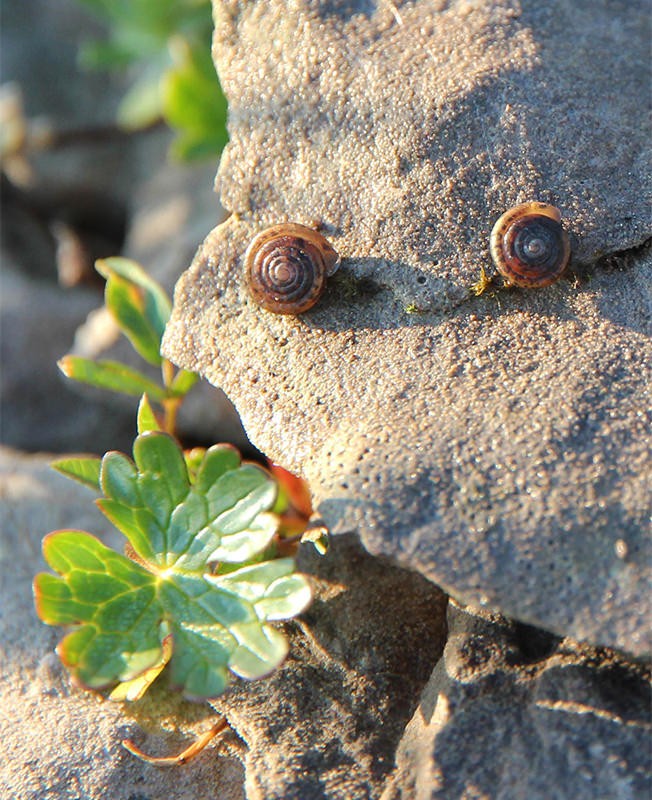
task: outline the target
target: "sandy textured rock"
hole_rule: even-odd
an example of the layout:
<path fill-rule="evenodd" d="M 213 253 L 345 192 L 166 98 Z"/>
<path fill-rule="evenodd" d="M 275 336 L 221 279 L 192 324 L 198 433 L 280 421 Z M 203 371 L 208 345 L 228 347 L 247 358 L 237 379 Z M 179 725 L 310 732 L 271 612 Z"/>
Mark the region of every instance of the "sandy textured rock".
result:
<path fill-rule="evenodd" d="M 505 620 L 483 618 L 452 607 L 449 614 L 449 637 L 443 657 L 438 664 L 398 748 L 396 771 L 381 800 L 445 800 L 463 797 L 480 797 L 495 800 L 592 800 L 596 798 L 645 798 L 652 792 L 652 760 L 649 746 L 651 689 L 649 671 L 606 650 L 596 650 Z"/>
<path fill-rule="evenodd" d="M 378 798 L 393 767 L 397 744 L 445 644 L 447 599 L 443 593 L 424 578 L 371 557 L 353 535 L 338 537 L 326 557 L 301 549 L 298 567 L 313 577 L 315 600 L 298 625 L 287 625 L 291 643 L 290 655 L 282 667 L 264 681 L 236 684 L 214 707 L 227 715 L 229 722 L 248 746 L 245 760 L 247 800 L 362 800 Z"/>
<path fill-rule="evenodd" d="M 234 215 L 208 236 L 179 286 L 164 349 L 174 361 L 203 373 L 234 400 L 254 445 L 308 478 L 320 510 L 334 530 L 358 529 L 366 546 L 418 569 L 462 600 L 483 603 L 556 632 L 641 653 L 652 650 L 648 624 L 651 555 L 646 540 L 650 493 L 646 481 L 650 302 L 651 261 L 647 253 L 598 261 L 598 257 L 634 248 L 650 236 L 647 171 L 648 125 L 641 97 L 649 83 L 645 3 L 556 2 L 331 2 L 216 2 L 215 60 L 229 101 L 231 138 L 217 180 L 223 205 Z M 307 224 L 316 219 L 343 256 L 343 264 L 319 306 L 300 318 L 277 317 L 254 306 L 243 285 L 243 254 L 250 237 L 264 225 L 289 219 Z M 534 198 L 558 204 L 573 242 L 574 264 L 568 279 L 541 291 L 506 290 L 476 298 L 467 289 L 490 264 L 487 248 L 492 223 L 511 204 Z"/>
<path fill-rule="evenodd" d="M 120 745 L 122 738 L 137 738 L 147 751 L 168 754 L 181 749 L 212 724 L 216 717 L 210 706 L 190 704 L 163 689 L 152 698 L 130 706 L 107 701 L 73 686 L 53 650 L 62 633 L 39 622 L 34 610 L 31 587 L 34 575 L 46 567 L 40 553 L 41 537 L 52 529 L 64 527 L 86 529 L 118 547 L 118 538 L 93 504 L 94 493 L 54 473 L 48 466 L 50 457 L 26 456 L 4 448 L 0 452 L 0 526 L 2 533 L 0 552 L 0 698 L 3 756 L 0 772 L 0 795 L 23 800 L 62 800 L 69 798 L 125 800 L 217 800 L 243 800 L 243 770 L 234 752 L 219 759 L 211 749 L 182 770 L 161 770 L 144 764 L 127 753 Z"/>

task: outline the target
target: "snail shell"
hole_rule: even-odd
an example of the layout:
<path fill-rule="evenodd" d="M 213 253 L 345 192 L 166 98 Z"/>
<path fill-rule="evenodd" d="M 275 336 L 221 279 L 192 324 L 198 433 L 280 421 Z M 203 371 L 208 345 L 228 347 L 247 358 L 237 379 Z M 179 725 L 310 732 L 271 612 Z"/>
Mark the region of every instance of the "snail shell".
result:
<path fill-rule="evenodd" d="M 560 277 L 567 265 L 570 257 L 570 244 L 568 235 L 561 226 L 561 214 L 556 207 L 541 202 L 529 202 L 514 207 L 503 214 L 496 222 L 491 233 L 490 250 L 495 265 L 508 284 L 529 288 L 546 286 L 553 283 Z"/>
<path fill-rule="evenodd" d="M 327 278 L 337 270 L 340 262 L 339 255 L 323 236 L 310 228 L 296 223 L 283 223 L 271 227 L 258 234 L 251 242 L 245 254 L 245 264 L 248 286 L 253 299 L 266 310 L 281 314 L 299 314 L 309 309 L 317 302 L 325 287 Z"/>

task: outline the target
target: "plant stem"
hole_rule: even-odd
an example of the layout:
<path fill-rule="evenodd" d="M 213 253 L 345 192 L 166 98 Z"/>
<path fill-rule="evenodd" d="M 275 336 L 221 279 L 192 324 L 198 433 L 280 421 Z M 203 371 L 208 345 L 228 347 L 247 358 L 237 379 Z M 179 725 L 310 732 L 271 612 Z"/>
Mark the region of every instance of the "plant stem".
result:
<path fill-rule="evenodd" d="M 175 369 L 173 364 L 167 359 L 163 359 L 161 367 L 164 386 L 169 389 L 171 387 L 173 380 L 175 376 Z"/>
<path fill-rule="evenodd" d="M 178 410 L 182 401 L 181 397 L 170 396 L 162 401 L 164 412 L 164 428 L 165 432 L 172 436 L 175 436 L 176 425 Z M 165 388 L 169 390 L 173 383 L 175 376 L 175 367 L 169 360 L 163 359 L 161 367 L 163 381 Z"/>
<path fill-rule="evenodd" d="M 175 436 L 177 416 L 178 410 L 183 399 L 176 397 L 172 397 L 161 401 L 164 409 L 164 431 L 170 435 Z"/>
<path fill-rule="evenodd" d="M 156 757 L 147 755 L 130 740 L 123 740 L 122 745 L 131 753 L 143 761 L 156 766 L 180 766 L 187 763 L 201 753 L 211 741 L 222 731 L 229 726 L 225 717 L 223 717 L 206 732 L 200 736 L 187 748 L 183 752 L 176 756 L 166 757 Z"/>

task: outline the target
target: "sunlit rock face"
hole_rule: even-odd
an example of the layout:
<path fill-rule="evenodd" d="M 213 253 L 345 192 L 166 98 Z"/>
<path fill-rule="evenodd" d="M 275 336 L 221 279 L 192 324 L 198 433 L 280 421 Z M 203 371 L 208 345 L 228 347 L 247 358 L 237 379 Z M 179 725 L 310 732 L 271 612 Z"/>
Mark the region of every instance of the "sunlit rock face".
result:
<path fill-rule="evenodd" d="M 438 0 L 355 2 L 251 0 L 216 3 L 215 62 L 229 101 L 231 138 L 216 179 L 221 201 L 232 216 L 209 234 L 180 282 L 163 349 L 181 366 L 199 371 L 231 397 L 254 444 L 275 460 L 308 478 L 317 508 L 335 532 L 358 530 L 366 547 L 420 571 L 461 601 L 479 603 L 560 634 L 641 654 L 651 651 L 647 619 L 650 585 L 648 449 L 651 257 L 643 244 L 650 235 L 647 147 L 649 131 L 643 98 L 649 85 L 646 4 L 637 2 L 445 2 Z M 257 306 L 247 291 L 243 267 L 246 245 L 263 227 L 286 221 L 318 226 L 343 258 L 315 309 L 297 317 L 275 315 Z M 565 277 L 543 290 L 504 289 L 498 281 L 478 298 L 468 288 L 493 269 L 487 244 L 493 224 L 507 208 L 532 199 L 558 206 L 574 253 Z"/>

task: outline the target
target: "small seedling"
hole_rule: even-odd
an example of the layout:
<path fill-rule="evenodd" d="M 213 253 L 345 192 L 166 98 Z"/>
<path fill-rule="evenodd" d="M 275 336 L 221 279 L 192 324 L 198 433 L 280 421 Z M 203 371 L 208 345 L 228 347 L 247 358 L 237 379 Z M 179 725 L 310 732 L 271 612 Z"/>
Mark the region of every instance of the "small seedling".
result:
<path fill-rule="evenodd" d="M 265 552 L 272 543 L 278 526 L 277 517 L 269 512 L 276 498 L 276 484 L 266 472 L 253 464 L 241 464 L 238 452 L 226 445 L 208 448 L 192 482 L 181 449 L 169 435 L 159 432 L 147 432 L 135 439 L 134 461 L 115 451 L 103 457 L 98 482 L 105 496 L 97 502 L 100 509 L 128 540 L 130 558 L 115 552 L 86 532 L 58 531 L 47 535 L 42 546 L 47 563 L 62 577 L 41 573 L 35 580 L 36 609 L 46 624 L 75 626 L 57 648 L 61 659 L 79 683 L 93 689 L 132 682 L 148 670 L 163 668 L 168 656 L 170 680 L 192 698 L 213 698 L 224 692 L 229 671 L 248 679 L 263 677 L 277 666 L 288 652 L 285 638 L 268 622 L 289 618 L 303 611 L 311 598 L 306 578 L 295 573 L 292 558 L 268 559 Z M 166 654 L 166 638 L 172 639 Z M 118 695 L 131 696 L 121 688 Z"/>
<path fill-rule="evenodd" d="M 470 294 L 478 297 L 485 293 L 494 282 L 494 276 L 488 274 L 483 266 L 481 266 L 478 280 L 469 287 Z"/>
<path fill-rule="evenodd" d="M 124 334 L 141 357 L 148 363 L 161 369 L 161 382 L 156 382 L 142 372 L 118 362 L 103 360 L 97 361 L 74 355 L 67 355 L 59 361 L 59 367 L 67 377 L 100 388 L 135 396 L 147 395 L 146 407 L 143 411 L 144 424 L 150 429 L 159 425 L 158 418 L 149 401 L 159 403 L 162 409 L 161 426 L 167 433 L 174 434 L 178 410 L 184 398 L 199 378 L 195 373 L 179 370 L 160 355 L 161 340 L 171 311 L 170 300 L 160 286 L 135 262 L 125 258 L 115 257 L 96 261 L 96 268 L 106 280 L 105 293 L 105 304 Z"/>
<path fill-rule="evenodd" d="M 415 303 L 408 303 L 404 308 L 405 313 L 410 315 L 423 314 L 427 313 L 428 309 L 418 305 Z"/>
<path fill-rule="evenodd" d="M 110 700 L 139 700 L 164 669 L 173 685 L 193 699 L 215 698 L 225 690 L 231 674 L 248 679 L 261 678 L 279 666 L 289 649 L 285 636 L 270 623 L 299 615 L 310 602 L 312 592 L 305 576 L 296 573 L 292 556 L 303 537 L 325 552 L 324 534 L 304 533 L 312 510 L 306 484 L 282 468 L 243 463 L 237 450 L 229 444 L 183 451 L 173 435 L 179 405 L 199 376 L 176 368 L 159 355 L 161 338 L 170 312 L 170 302 L 161 288 L 132 260 L 113 258 L 98 262 L 97 268 L 106 279 L 105 304 L 143 359 L 162 368 L 161 383 L 124 364 L 66 356 L 59 364 L 66 375 L 92 385 L 141 396 L 137 418 L 138 434 L 133 447 L 133 459 L 116 451 L 103 456 L 60 459 L 52 465 L 64 475 L 102 493 L 97 507 L 126 538 L 125 556 L 109 548 L 88 532 L 72 530 L 53 531 L 42 541 L 45 560 L 58 575 L 40 573 L 33 582 L 37 613 L 46 624 L 72 627 L 56 649 L 77 683 L 94 691 L 110 688 Z M 178 757 L 152 760 L 127 741 L 124 746 L 136 755 L 157 764 L 186 763 L 226 724 L 221 722 Z"/>

